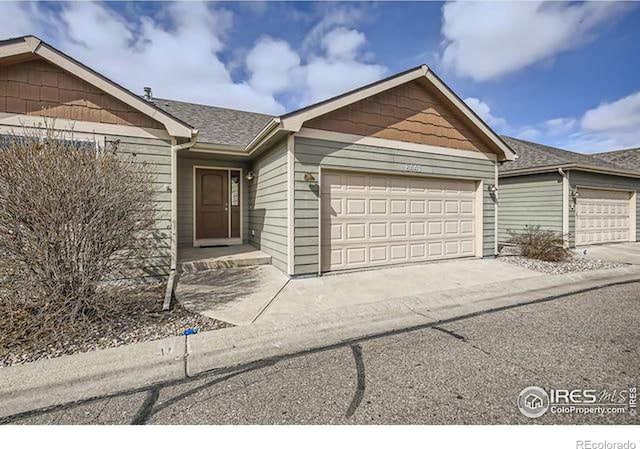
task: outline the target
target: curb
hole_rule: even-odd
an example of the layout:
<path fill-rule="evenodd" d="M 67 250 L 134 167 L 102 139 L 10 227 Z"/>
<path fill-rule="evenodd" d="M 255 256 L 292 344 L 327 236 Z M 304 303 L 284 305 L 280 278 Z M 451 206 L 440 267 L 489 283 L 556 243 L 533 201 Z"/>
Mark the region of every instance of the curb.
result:
<path fill-rule="evenodd" d="M 536 288 L 521 289 L 530 279 L 492 284 L 473 289 L 451 289 L 423 297 L 402 297 L 348 308 L 349 314 L 345 320 L 346 307 L 310 317 L 302 317 L 295 322 L 258 322 L 251 325 L 200 333 L 184 337 L 177 337 L 43 360 L 13 367 L 0 368 L 2 380 L 0 387 L 0 418 L 55 406 L 143 388 L 151 385 L 183 380 L 210 371 L 233 368 L 250 363 L 280 358 L 405 331 L 417 329 L 524 305 L 547 301 L 593 289 L 640 281 L 640 268 L 626 267 L 615 269 L 536 278 Z"/>

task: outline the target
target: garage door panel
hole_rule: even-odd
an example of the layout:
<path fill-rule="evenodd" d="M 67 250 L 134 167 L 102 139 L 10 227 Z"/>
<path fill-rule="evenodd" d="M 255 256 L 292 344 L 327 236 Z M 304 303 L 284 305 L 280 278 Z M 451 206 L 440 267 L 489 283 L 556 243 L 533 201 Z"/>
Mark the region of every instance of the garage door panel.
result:
<path fill-rule="evenodd" d="M 630 192 L 579 188 L 576 203 L 576 245 L 582 245 L 629 241 Z"/>
<path fill-rule="evenodd" d="M 391 176 L 376 174 L 343 174 L 336 172 L 324 172 L 322 180 L 322 270 L 326 271 L 475 255 L 475 195 L 476 183 L 472 181 L 446 180 L 419 177 Z"/>

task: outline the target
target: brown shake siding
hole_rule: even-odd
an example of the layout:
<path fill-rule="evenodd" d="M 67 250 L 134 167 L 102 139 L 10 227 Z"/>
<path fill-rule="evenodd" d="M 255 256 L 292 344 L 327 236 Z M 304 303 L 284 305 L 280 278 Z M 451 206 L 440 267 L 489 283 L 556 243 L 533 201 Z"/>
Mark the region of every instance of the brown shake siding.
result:
<path fill-rule="evenodd" d="M 69 73 L 44 61 L 34 60 L 0 67 L 0 112 L 52 117 L 54 118 L 147 128 L 162 129 L 163 125 Z"/>
<path fill-rule="evenodd" d="M 430 88 L 417 81 L 412 81 L 337 110 L 333 112 L 309 121 L 305 126 L 311 128 L 422 144 L 484 152 L 490 152 L 487 146 L 459 119 L 460 115 L 449 106 Z"/>

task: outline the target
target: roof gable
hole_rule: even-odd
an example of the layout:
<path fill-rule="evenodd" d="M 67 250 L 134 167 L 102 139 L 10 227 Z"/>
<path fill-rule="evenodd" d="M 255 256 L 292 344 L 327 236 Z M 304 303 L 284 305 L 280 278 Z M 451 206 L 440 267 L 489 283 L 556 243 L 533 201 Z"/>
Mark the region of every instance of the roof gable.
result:
<path fill-rule="evenodd" d="M 513 160 L 516 156 L 506 143 L 487 125 L 447 86 L 426 66 L 422 65 L 418 67 L 324 101 L 298 110 L 280 117 L 280 128 L 289 131 L 297 132 L 309 122 L 320 117 L 388 91 L 415 81 L 420 83 L 431 94 L 429 101 L 436 99 L 441 104 L 446 104 L 452 113 L 447 115 L 454 117 L 468 127 L 477 138 L 478 142 L 482 141 L 486 147 L 482 148 L 502 155 L 504 159 Z M 462 134 L 458 129 L 458 134 L 450 133 L 455 138 Z M 419 108 L 425 104 L 418 106 L 412 105 Z"/>
<path fill-rule="evenodd" d="M 165 129 L 162 124 L 121 101 L 42 59 L 33 59 L 23 62 L 18 62 L 8 65 L 0 65 L 0 112 L 50 117 L 62 119 L 85 121 L 106 124 L 133 126 L 156 129 Z"/>
<path fill-rule="evenodd" d="M 440 98 L 422 79 L 410 81 L 307 121 L 304 127 L 371 137 L 429 145 L 490 153 L 495 152 L 477 132 L 464 123 L 460 113 Z"/>
<path fill-rule="evenodd" d="M 153 120 L 162 124 L 170 135 L 176 137 L 191 138 L 198 132 L 193 127 L 143 99 L 128 90 L 96 72 L 65 54 L 57 50 L 34 36 L 26 36 L 0 42 L 0 62 L 15 62 L 36 59 L 41 59 L 54 66 L 72 75 L 100 91 L 108 94 L 113 98 Z"/>

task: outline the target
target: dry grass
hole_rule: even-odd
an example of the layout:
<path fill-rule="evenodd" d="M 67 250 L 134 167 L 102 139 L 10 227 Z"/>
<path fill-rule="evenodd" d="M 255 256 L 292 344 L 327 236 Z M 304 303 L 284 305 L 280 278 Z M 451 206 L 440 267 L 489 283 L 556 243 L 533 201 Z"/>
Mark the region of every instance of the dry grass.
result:
<path fill-rule="evenodd" d="M 561 233 L 549 230 L 542 230 L 538 224 L 534 226 L 526 226 L 524 230 L 520 231 L 508 231 L 511 237 L 509 243 L 514 245 L 518 248 L 521 255 L 528 258 L 552 262 L 556 262 L 565 261 L 570 255 L 568 250 L 564 247 L 565 239 Z"/>

